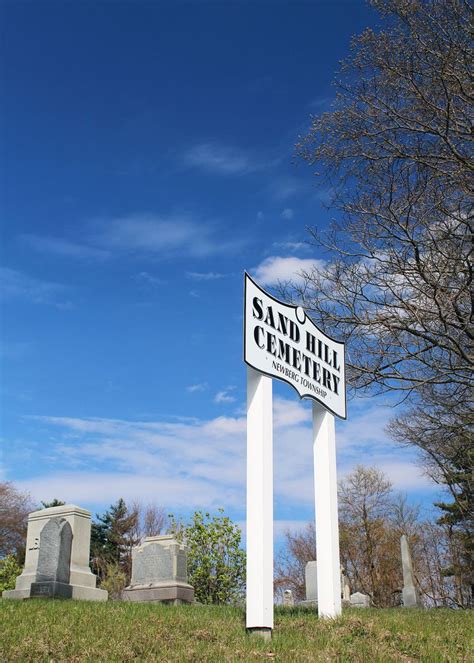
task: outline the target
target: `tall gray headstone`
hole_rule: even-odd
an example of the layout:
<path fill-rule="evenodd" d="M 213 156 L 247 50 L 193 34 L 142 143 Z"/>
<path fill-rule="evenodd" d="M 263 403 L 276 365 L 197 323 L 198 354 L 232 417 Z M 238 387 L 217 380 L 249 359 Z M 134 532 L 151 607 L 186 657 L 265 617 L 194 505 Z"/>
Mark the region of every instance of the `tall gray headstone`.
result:
<path fill-rule="evenodd" d="M 406 535 L 402 535 L 400 540 L 401 546 L 401 552 L 403 576 L 403 580 L 404 584 L 402 592 L 403 602 L 403 607 L 421 607 L 421 603 L 415 583 L 412 561 L 411 555 L 408 542 Z"/>
<path fill-rule="evenodd" d="M 132 576 L 130 585 L 124 590 L 123 596 L 125 600 L 134 601 L 175 603 L 192 603 L 194 599 L 194 590 L 187 582 L 187 558 L 186 547 L 178 542 L 170 535 L 145 538 L 142 544 L 132 549 Z"/>
<path fill-rule="evenodd" d="M 306 563 L 305 572 L 306 601 L 317 601 L 318 595 L 317 570 L 317 561 L 310 561 Z"/>
<path fill-rule="evenodd" d="M 306 599 L 300 602 L 303 606 L 316 608 L 317 606 L 318 593 L 317 572 L 317 561 L 308 561 L 305 567 L 305 589 Z"/>
<path fill-rule="evenodd" d="M 43 528 L 40 535 L 38 561 L 36 576 L 36 581 L 31 584 L 30 597 L 53 597 L 72 598 L 72 587 L 69 583 L 70 577 L 70 566 L 72 543 L 73 536 L 71 526 L 65 519 L 58 517 L 49 519 Z"/>
<path fill-rule="evenodd" d="M 3 592 L 2 598 L 20 599 L 31 598 L 33 584 L 47 582 L 54 582 L 70 586 L 72 599 L 104 601 L 109 597 L 107 591 L 95 588 L 97 579 L 89 567 L 91 523 L 91 516 L 90 512 L 77 506 L 70 504 L 39 510 L 29 514 L 28 522 L 25 564 L 22 574 L 17 578 L 15 589 Z M 46 596 L 48 590 L 34 586 L 32 592 L 43 592 Z"/>

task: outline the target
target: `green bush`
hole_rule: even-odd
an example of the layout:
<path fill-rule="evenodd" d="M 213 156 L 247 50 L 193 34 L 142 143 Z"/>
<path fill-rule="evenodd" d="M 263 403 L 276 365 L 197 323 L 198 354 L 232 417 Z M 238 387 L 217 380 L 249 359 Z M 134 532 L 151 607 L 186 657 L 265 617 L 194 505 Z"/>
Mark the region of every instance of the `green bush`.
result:
<path fill-rule="evenodd" d="M 170 516 L 171 530 L 179 541 L 186 543 L 188 550 L 187 568 L 188 572 L 188 582 L 194 587 L 196 600 L 201 603 L 208 604 L 226 604 L 239 603 L 243 597 L 245 586 L 245 570 L 246 556 L 244 551 L 240 548 L 241 536 L 241 530 L 228 517 L 223 515 L 223 509 L 219 509 L 219 515 L 211 517 L 209 513 L 195 512 L 190 523 L 185 525 Z"/>
<path fill-rule="evenodd" d="M 106 567 L 106 577 L 100 582 L 100 588 L 109 592 L 109 599 L 116 600 L 121 599 L 123 591 L 127 583 L 127 578 L 125 573 L 121 568 L 118 563 L 109 563 Z"/>
<path fill-rule="evenodd" d="M 15 556 L 10 554 L 0 561 L 0 595 L 5 590 L 15 589 L 16 578 L 22 573 L 22 567 L 19 565 Z"/>

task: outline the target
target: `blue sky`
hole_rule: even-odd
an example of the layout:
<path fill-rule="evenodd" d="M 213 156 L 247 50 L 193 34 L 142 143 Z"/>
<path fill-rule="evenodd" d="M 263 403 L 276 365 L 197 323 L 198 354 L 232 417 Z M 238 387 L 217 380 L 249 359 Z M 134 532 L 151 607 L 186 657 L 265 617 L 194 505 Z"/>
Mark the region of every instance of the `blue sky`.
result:
<path fill-rule="evenodd" d="M 58 498 L 100 511 L 121 496 L 128 500 L 154 501 L 177 514 L 223 506 L 238 522 L 245 520 L 245 368 L 242 359 L 242 293 L 245 268 L 267 289 L 322 256 L 305 244 L 307 225 L 325 226 L 330 216 L 320 203 L 327 197 L 309 168 L 293 159 L 294 144 L 308 126 L 310 115 L 329 108 L 333 94 L 331 82 L 339 60 L 347 54 L 350 37 L 377 20 L 362 0 L 323 2 L 8 2 L 2 4 L 1 76 L 3 161 L 1 179 L 2 254 L 2 451 L 0 477 L 30 491 L 36 500 Z M 310 410 L 287 385 L 275 384 L 275 516 L 277 533 L 313 517 Z M 413 453 L 395 446 L 383 430 L 394 410 L 378 399 L 349 402 L 349 420 L 338 424 L 338 468 L 341 476 L 358 462 L 378 465 L 409 498 L 431 504 L 436 494 L 413 461 Z"/>

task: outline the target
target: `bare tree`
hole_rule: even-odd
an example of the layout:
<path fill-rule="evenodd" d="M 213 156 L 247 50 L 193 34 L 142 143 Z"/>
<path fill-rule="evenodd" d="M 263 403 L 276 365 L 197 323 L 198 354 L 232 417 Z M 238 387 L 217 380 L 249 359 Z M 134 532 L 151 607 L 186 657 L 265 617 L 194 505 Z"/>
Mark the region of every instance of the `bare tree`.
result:
<path fill-rule="evenodd" d="M 471 293 L 472 277 L 472 148 L 471 125 L 472 82 L 469 69 L 471 40 L 468 3 L 456 0 L 413 2 L 402 0 L 376 0 L 372 3 L 387 20 L 387 28 L 377 34 L 369 29 L 354 40 L 351 57 L 343 64 L 334 111 L 313 119 L 310 131 L 298 146 L 301 157 L 322 167 L 333 188 L 333 204 L 341 213 L 328 232 L 311 231 L 316 242 L 330 251 L 327 265 L 306 274 L 305 284 L 296 288 L 299 296 L 329 332 L 335 333 L 349 341 L 349 362 L 353 386 L 412 392 L 428 382 L 449 393 L 463 393 L 471 383 L 473 330 Z"/>
<path fill-rule="evenodd" d="M 294 533 L 289 530 L 285 532 L 285 544 L 278 555 L 275 573 L 275 587 L 277 594 L 281 594 L 286 589 L 291 589 L 296 600 L 301 600 L 305 599 L 305 568 L 308 561 L 316 560 L 316 553 L 315 530 L 314 523 L 308 523 L 305 529 L 299 532 Z"/>
<path fill-rule="evenodd" d="M 26 542 L 27 520 L 29 513 L 34 510 L 34 505 L 29 494 L 20 492 L 11 482 L 2 482 L 0 485 L 0 558 L 10 554 L 17 556 L 19 562 L 22 563 L 24 555 Z"/>
<path fill-rule="evenodd" d="M 454 503 L 441 505 L 444 519 L 461 549 L 457 574 L 463 583 L 474 585 L 474 567 L 472 461 L 472 379 L 474 339 L 472 281 L 473 216 L 472 59 L 471 21 L 473 8 L 464 0 L 371 0 L 384 22 L 381 31 L 367 30 L 353 40 L 351 56 L 342 64 L 333 111 L 314 117 L 309 132 L 298 144 L 298 153 L 307 162 L 318 167 L 333 195 L 334 220 L 327 230 L 310 229 L 312 241 L 325 252 L 325 262 L 304 273 L 302 282 L 280 285 L 285 296 L 303 304 L 325 331 L 346 342 L 349 385 L 356 391 L 394 392 L 412 408 L 398 420 L 392 430 L 399 442 L 415 445 L 431 478 L 447 487 Z"/>
<path fill-rule="evenodd" d="M 397 516 L 396 500 L 392 490 L 392 484 L 382 472 L 375 468 L 358 466 L 339 483 L 339 504 L 341 539 L 341 561 L 354 588 L 370 595 L 373 605 L 380 607 L 393 605 L 396 601 L 397 591 L 401 586 L 401 568 L 399 546 L 399 534 L 393 524 Z"/>
<path fill-rule="evenodd" d="M 149 503 L 145 505 L 139 502 L 134 502 L 131 509 L 136 515 L 136 519 L 133 534 L 133 539 L 140 541 L 146 537 L 154 536 L 158 536 L 166 529 L 167 521 L 167 517 L 163 508 L 153 503 Z"/>

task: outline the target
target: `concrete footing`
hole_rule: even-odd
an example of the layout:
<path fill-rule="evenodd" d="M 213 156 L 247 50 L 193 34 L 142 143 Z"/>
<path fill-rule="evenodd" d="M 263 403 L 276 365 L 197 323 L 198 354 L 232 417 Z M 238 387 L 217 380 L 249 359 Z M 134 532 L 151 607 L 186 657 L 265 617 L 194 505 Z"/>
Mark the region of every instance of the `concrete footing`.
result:
<path fill-rule="evenodd" d="M 267 628 L 254 627 L 249 629 L 248 627 L 247 632 L 250 636 L 260 638 L 266 641 L 270 641 L 272 636 L 272 628 Z"/>

